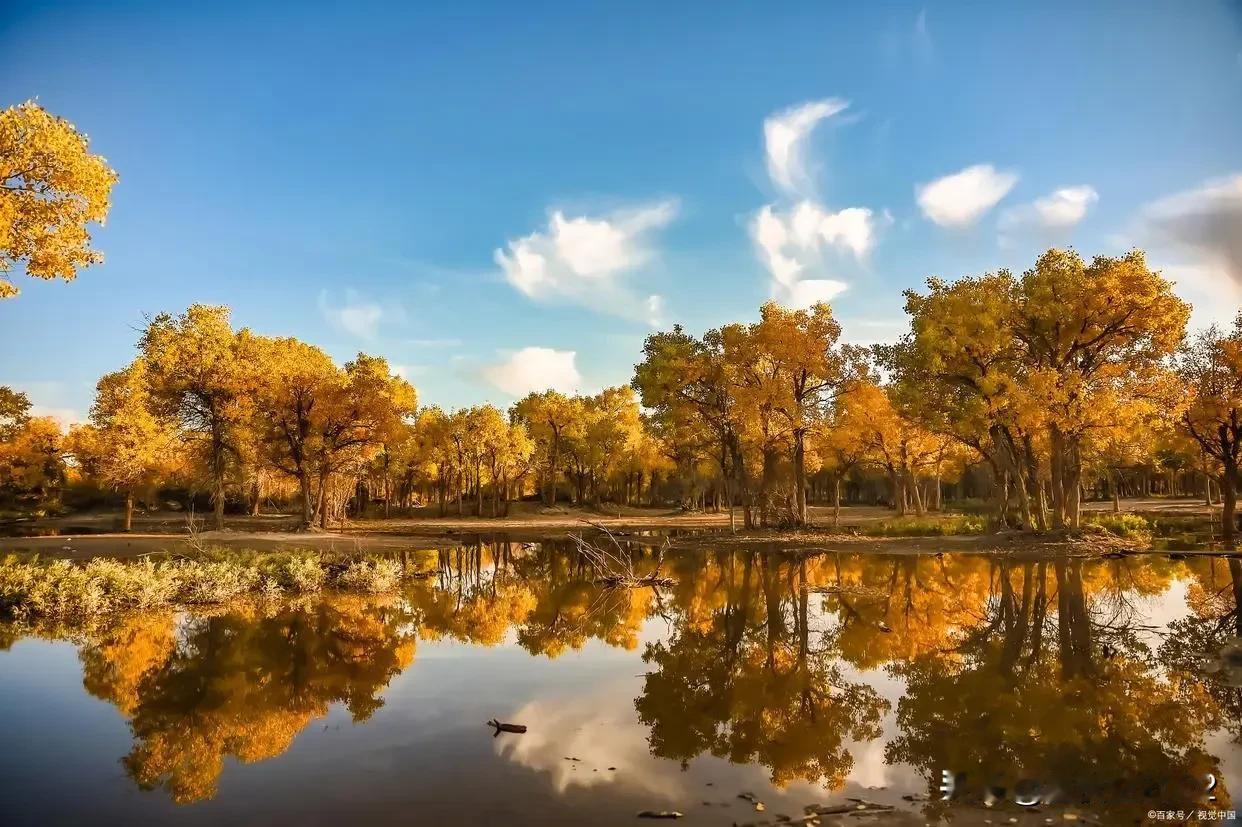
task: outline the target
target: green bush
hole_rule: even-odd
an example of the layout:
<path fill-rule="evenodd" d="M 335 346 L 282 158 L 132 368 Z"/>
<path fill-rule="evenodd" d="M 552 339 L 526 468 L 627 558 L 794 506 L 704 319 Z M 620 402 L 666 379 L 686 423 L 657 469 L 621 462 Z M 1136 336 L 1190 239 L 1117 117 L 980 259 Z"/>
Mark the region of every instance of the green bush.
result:
<path fill-rule="evenodd" d="M 900 537 L 944 536 L 980 534 L 986 530 L 986 520 L 982 517 L 962 514 L 915 517 L 900 517 L 862 526 L 862 533 L 869 536 Z"/>
<path fill-rule="evenodd" d="M 350 563 L 338 579 L 341 588 L 346 590 L 376 593 L 391 591 L 401 579 L 402 572 L 400 563 L 396 560 L 378 559 L 373 561 L 359 560 Z"/>
<path fill-rule="evenodd" d="M 0 559 L 0 618 L 89 618 L 111 613 L 184 605 L 220 604 L 243 597 L 271 599 L 317 592 L 325 588 L 372 593 L 390 592 L 398 587 L 407 573 L 401 562 L 392 558 L 358 555 L 330 558 L 317 553 L 297 552 L 270 554 L 209 548 L 194 558 L 121 560 L 100 557 L 89 561 L 22 559 L 11 556 Z"/>
<path fill-rule="evenodd" d="M 279 568 L 278 582 L 280 586 L 294 592 L 305 593 L 316 592 L 322 589 L 327 581 L 328 573 L 324 567 L 322 558 L 317 554 L 303 556 L 292 555 L 282 562 Z"/>
<path fill-rule="evenodd" d="M 1152 534 L 1152 524 L 1142 516 L 1132 513 L 1095 513 L 1085 515 L 1084 524 L 1096 526 L 1113 535 L 1125 538 L 1150 538 Z"/>

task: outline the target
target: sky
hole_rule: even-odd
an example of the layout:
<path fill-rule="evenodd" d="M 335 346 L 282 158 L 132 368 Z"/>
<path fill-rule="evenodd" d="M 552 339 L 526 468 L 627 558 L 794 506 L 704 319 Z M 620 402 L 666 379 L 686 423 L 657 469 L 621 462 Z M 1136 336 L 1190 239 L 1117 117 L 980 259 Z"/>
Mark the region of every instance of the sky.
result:
<path fill-rule="evenodd" d="M 1028 268 L 1048 246 L 1071 246 L 1087 257 L 1140 247 L 1196 308 L 1192 323 L 1229 322 L 1242 304 L 1242 6 L 1241 2 L 756 3 L 43 3 L 0 0 L 0 108 L 33 99 L 75 124 L 119 173 L 108 222 L 93 235 L 106 260 L 71 283 L 15 279 L 23 294 L 0 304 L 0 383 L 28 392 L 38 411 L 77 421 L 88 412 L 97 378 L 130 362 L 145 317 L 197 303 L 227 304 L 238 327 L 307 339 L 343 362 L 360 351 L 382 355 L 418 388 L 421 403 L 451 408 L 490 401 L 504 408 L 532 388 L 588 392 L 629 381 L 645 335 L 676 323 L 695 333 L 729 322 L 753 320 L 769 298 L 796 306 L 829 299 L 850 342 L 890 340 L 904 329 L 902 291 L 942 278 Z"/>

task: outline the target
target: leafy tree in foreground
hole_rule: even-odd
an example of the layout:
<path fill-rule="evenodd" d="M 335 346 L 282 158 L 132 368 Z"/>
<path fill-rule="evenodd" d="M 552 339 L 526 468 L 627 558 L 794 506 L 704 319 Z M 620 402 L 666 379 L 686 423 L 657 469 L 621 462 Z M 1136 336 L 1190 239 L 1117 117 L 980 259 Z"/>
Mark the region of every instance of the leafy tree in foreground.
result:
<path fill-rule="evenodd" d="M 110 192 L 118 177 L 103 157 L 90 153 L 87 137 L 67 121 L 46 111 L 37 102 L 29 101 L 0 112 L 0 300 L 17 295 L 20 290 L 3 275 L 22 262 L 26 274 L 35 278 L 73 280 L 79 268 L 102 261 L 102 254 L 92 249 L 87 224 L 105 221 L 110 205 Z"/>

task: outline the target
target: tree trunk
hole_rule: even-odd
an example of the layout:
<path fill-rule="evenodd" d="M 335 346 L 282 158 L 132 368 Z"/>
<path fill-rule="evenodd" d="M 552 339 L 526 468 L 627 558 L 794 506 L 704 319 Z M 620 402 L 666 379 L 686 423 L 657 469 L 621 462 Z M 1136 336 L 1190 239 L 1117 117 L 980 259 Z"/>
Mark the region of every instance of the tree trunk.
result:
<path fill-rule="evenodd" d="M 481 478 L 481 462 L 476 462 L 475 471 L 476 499 L 476 517 L 483 518 L 483 494 Z M 493 485 L 496 483 L 493 479 Z"/>
<path fill-rule="evenodd" d="M 839 521 L 841 501 L 841 477 L 838 473 L 834 479 L 833 506 L 833 528 L 839 527 Z"/>
<path fill-rule="evenodd" d="M 126 491 L 124 521 L 123 531 L 128 532 L 132 531 L 132 522 L 134 507 L 134 496 L 132 488 Z"/>
<path fill-rule="evenodd" d="M 925 513 L 924 501 L 922 496 L 917 478 L 914 474 L 910 473 L 907 479 L 906 485 L 912 496 L 915 512 L 917 516 L 923 516 Z"/>
<path fill-rule="evenodd" d="M 312 490 L 310 476 L 305 469 L 299 475 L 299 486 L 300 490 L 302 511 L 300 528 L 305 529 L 310 528 L 313 524 L 314 513 L 313 508 Z"/>
<path fill-rule="evenodd" d="M 1222 506 L 1222 535 L 1224 549 L 1230 551 L 1235 550 L 1236 546 L 1235 534 L 1236 530 L 1235 518 L 1237 495 L 1238 470 L 1236 466 L 1231 467 L 1227 464 L 1222 475 L 1220 482 Z"/>
<path fill-rule="evenodd" d="M 906 512 L 906 501 L 905 480 L 904 476 L 895 471 L 890 471 L 890 483 L 892 490 L 893 506 L 896 511 L 898 516 L 905 516 Z"/>
<path fill-rule="evenodd" d="M 223 530 L 224 524 L 225 488 L 222 476 L 217 478 L 213 498 L 213 525 L 216 530 Z"/>
<path fill-rule="evenodd" d="M 795 510 L 794 521 L 796 525 L 805 526 L 808 520 L 808 514 L 806 490 L 807 484 L 805 468 L 805 435 L 801 429 L 794 429 L 794 449 L 793 453 L 795 485 Z"/>
<path fill-rule="evenodd" d="M 1053 425 L 1050 429 L 1050 458 L 1053 522 L 1053 527 L 1057 529 L 1064 529 L 1066 522 L 1066 510 L 1065 506 L 1066 496 L 1064 481 L 1065 449 L 1063 434 L 1057 426 Z"/>
<path fill-rule="evenodd" d="M 319 521 L 319 525 L 321 529 L 327 529 L 327 473 L 321 472 L 319 476 L 318 504 L 317 510 Z"/>

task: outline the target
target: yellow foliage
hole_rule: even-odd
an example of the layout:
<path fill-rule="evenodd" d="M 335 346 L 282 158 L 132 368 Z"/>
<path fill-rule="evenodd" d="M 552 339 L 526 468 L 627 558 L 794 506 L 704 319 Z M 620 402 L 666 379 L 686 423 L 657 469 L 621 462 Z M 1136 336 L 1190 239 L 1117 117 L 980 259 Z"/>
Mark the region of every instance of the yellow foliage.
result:
<path fill-rule="evenodd" d="M 103 157 L 89 153 L 88 139 L 67 121 L 50 113 L 32 100 L 0 112 L 0 300 L 17 295 L 19 289 L 2 275 L 19 263 L 25 263 L 25 272 L 34 278 L 73 280 L 80 268 L 102 261 L 102 254 L 90 248 L 91 238 L 86 224 L 103 222 L 108 214 L 111 190 L 118 177 Z"/>

